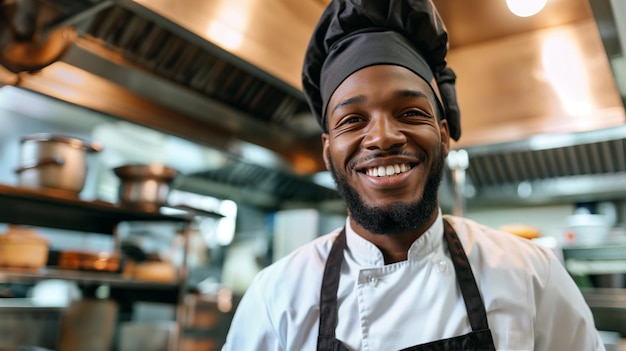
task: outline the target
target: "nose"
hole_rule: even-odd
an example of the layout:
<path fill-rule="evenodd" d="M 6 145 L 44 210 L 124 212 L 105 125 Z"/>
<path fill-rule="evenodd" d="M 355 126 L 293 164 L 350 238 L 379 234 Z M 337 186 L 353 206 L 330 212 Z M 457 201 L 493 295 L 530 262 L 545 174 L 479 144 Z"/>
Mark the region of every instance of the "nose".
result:
<path fill-rule="evenodd" d="M 382 116 L 378 116 L 372 118 L 369 122 L 366 135 L 362 142 L 364 147 L 370 149 L 375 149 L 386 150 L 395 148 L 404 145 L 407 141 L 406 135 L 399 124 L 399 122 L 392 117 Z"/>

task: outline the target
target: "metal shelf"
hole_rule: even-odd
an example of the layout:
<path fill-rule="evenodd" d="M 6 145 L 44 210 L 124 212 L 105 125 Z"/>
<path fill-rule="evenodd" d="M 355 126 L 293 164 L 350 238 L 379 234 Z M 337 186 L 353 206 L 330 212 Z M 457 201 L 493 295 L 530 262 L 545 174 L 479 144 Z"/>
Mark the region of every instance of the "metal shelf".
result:
<path fill-rule="evenodd" d="M 622 244 L 590 246 L 578 246 L 564 247 L 563 250 L 564 259 L 587 260 L 626 260 L 626 244 L 620 243 Z"/>
<path fill-rule="evenodd" d="M 626 260 L 589 260 L 567 259 L 565 261 L 566 268 L 571 274 L 578 275 L 601 274 L 621 274 L 626 273 Z"/>
<path fill-rule="evenodd" d="M 34 189 L 15 187 L 0 184 L 0 222 L 14 224 L 39 226 L 81 232 L 105 234 L 115 236 L 118 224 L 122 222 L 143 221 L 180 223 L 183 228 L 185 240 L 184 246 L 187 251 L 187 234 L 188 226 L 195 214 L 190 211 L 178 210 L 175 215 L 158 212 L 148 212 L 121 207 L 104 201 L 84 201 L 77 196 L 53 189 Z M 118 273 L 67 270 L 50 267 L 35 270 L 0 268 L 0 282 L 35 283 L 40 280 L 57 279 L 73 281 L 83 287 L 96 287 L 100 285 L 108 285 L 111 289 L 111 295 L 124 299 L 163 302 L 178 304 L 184 296 L 187 268 L 185 263 L 179 269 L 178 278 L 171 282 L 156 282 L 133 279 Z"/>
<path fill-rule="evenodd" d="M 58 269 L 48 267 L 40 269 L 28 269 L 6 268 L 0 269 L 0 281 L 18 283 L 33 283 L 45 279 L 56 279 L 72 281 L 76 282 L 82 285 L 108 285 L 112 287 L 131 288 L 138 288 L 152 291 L 157 290 L 177 290 L 181 284 L 177 281 L 167 282 L 157 282 L 141 280 L 126 277 L 120 273 L 81 271 Z"/>
<path fill-rule="evenodd" d="M 165 221 L 185 223 L 192 219 L 191 211 L 184 215 L 168 215 L 158 212 L 145 212 L 125 208 L 106 202 L 97 200 L 93 201 L 84 201 L 76 197 L 63 192 L 52 189 L 33 189 L 13 187 L 0 184 L 0 222 L 15 224 L 39 226 L 53 228 L 112 235 L 120 222 L 133 221 Z"/>

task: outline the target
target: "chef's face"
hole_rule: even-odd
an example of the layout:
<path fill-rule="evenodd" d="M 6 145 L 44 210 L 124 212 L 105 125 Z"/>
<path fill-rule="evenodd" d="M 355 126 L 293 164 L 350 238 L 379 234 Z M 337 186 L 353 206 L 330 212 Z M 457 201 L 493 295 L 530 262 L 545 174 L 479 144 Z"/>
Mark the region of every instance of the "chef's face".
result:
<path fill-rule="evenodd" d="M 344 197 L 351 217 L 360 226 L 374 234 L 387 234 L 404 233 L 422 228 L 436 216 L 438 187 L 440 182 L 445 158 L 448 152 L 449 138 L 447 122 L 438 120 L 436 100 L 432 91 L 425 81 L 407 69 L 399 66 L 387 65 L 376 65 L 359 70 L 346 79 L 331 96 L 327 112 L 328 133 L 322 135 L 324 161 L 336 180 L 340 194 Z"/>

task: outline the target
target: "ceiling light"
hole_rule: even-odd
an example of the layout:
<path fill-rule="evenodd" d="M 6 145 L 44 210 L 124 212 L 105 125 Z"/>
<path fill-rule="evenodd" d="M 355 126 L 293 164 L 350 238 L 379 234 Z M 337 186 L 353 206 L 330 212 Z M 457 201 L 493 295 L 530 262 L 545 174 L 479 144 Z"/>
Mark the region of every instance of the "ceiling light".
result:
<path fill-rule="evenodd" d="M 514 14 L 520 17 L 528 17 L 536 14 L 543 9 L 547 2 L 547 0 L 506 0 L 507 5 L 510 11 Z"/>

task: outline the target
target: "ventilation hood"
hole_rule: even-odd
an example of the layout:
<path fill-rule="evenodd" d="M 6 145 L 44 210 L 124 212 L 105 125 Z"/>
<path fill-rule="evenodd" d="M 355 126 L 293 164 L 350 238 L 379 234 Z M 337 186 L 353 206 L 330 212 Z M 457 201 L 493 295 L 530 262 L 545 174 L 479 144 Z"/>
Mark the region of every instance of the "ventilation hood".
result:
<path fill-rule="evenodd" d="M 222 150 L 236 160 L 223 169 L 209 170 L 189 175 L 182 184 L 188 190 L 212 189 L 209 194 L 246 200 L 253 192 L 256 204 L 267 203 L 278 205 L 282 200 L 321 202 L 338 200 L 336 192 L 313 183 L 310 176 L 325 169 L 321 156 L 320 130 L 308 109 L 300 88 L 300 72 L 303 53 L 311 32 L 328 0 L 214 0 L 14 0 L 18 4 L 38 2 L 42 8 L 39 22 L 43 35 L 61 28 L 72 28 L 65 34 L 74 36 L 59 60 L 36 72 L 12 72 L 0 68 L 0 85 L 9 84 L 175 135 Z M 572 201 L 599 196 L 624 196 L 624 140 L 626 133 L 621 127 L 609 130 L 542 137 L 502 144 L 469 147 L 468 185 L 465 195 L 469 206 Z M 273 152 L 280 161 L 267 166 L 241 152 L 247 144 L 259 146 Z M 470 27 L 458 27 L 450 34 L 459 33 L 451 42 L 474 44 L 476 39 L 463 39 Z M 442 199 L 444 207 L 449 203 L 450 175 L 446 174 Z M 455 1 L 436 0 L 444 12 L 458 8 Z M 619 0 L 591 0 L 591 3 L 610 2 L 612 6 L 623 6 Z M 616 77 L 626 76 L 619 63 L 614 66 Z M 538 145 L 537 140 L 557 140 L 551 143 Z M 613 20 L 613 32 L 618 30 Z"/>
<path fill-rule="evenodd" d="M 613 75 L 624 105 L 626 106 L 626 2 L 618 0 L 590 0 L 591 8 L 603 42 L 604 48 L 607 54 Z"/>
<path fill-rule="evenodd" d="M 231 152 L 240 140 L 267 148 L 286 160 L 299 175 L 324 169 L 320 154 L 319 129 L 310 113 L 300 88 L 301 56 L 311 31 L 324 6 L 323 2 L 286 0 L 280 1 L 231 0 L 213 1 L 191 0 L 168 1 L 50 0 L 16 0 L 16 4 L 28 9 L 33 1 L 40 3 L 39 16 L 41 36 L 53 36 L 58 28 L 69 27 L 77 31 L 77 36 L 56 62 L 32 75 L 22 74 L 17 85 L 109 114 L 158 128 L 171 129 L 168 121 L 189 120 L 191 125 L 203 125 L 207 135 L 202 141 Z M 85 73 L 90 75 L 87 86 L 108 91 L 115 89 L 120 100 L 113 104 L 100 104 L 85 96 L 78 96 L 85 87 L 73 86 L 67 77 L 80 74 L 85 80 Z M 163 115 L 163 125 L 150 120 L 145 114 Z M 184 128 L 179 128 L 181 136 L 198 139 L 198 135 L 184 135 Z"/>
<path fill-rule="evenodd" d="M 626 125 L 586 132 L 535 136 L 528 139 L 499 144 L 476 146 L 467 148 L 469 166 L 466 171 L 466 184 L 464 192 L 468 207 L 485 207 L 513 205 L 532 205 L 558 203 L 570 203 L 605 200 L 616 200 L 626 198 Z"/>
<path fill-rule="evenodd" d="M 186 175 L 179 185 L 186 189 L 236 199 L 270 207 L 278 207 L 283 201 L 320 203 L 339 199 L 336 191 L 314 183 L 310 177 L 324 168 L 321 153 L 320 130 L 310 112 L 300 89 L 301 56 L 311 31 L 324 7 L 325 2 L 286 0 L 268 2 L 251 0 L 204 1 L 200 0 L 161 1 L 57 0 L 17 0 L 0 7 L 5 15 L 19 14 L 16 25 L 30 26 L 35 35 L 12 42 L 7 39 L 8 28 L 0 28 L 0 52 L 22 45 L 43 54 L 43 48 L 59 48 L 59 58 L 38 66 L 20 66 L 19 58 L 11 61 L 11 55 L 0 56 L 0 82 L 179 136 L 223 151 L 233 160 L 222 168 Z M 244 150 L 260 146 L 276 158 L 270 162 L 251 157 Z M 36 13 L 36 23 L 27 22 Z M 278 14 L 282 20 L 274 21 Z"/>

